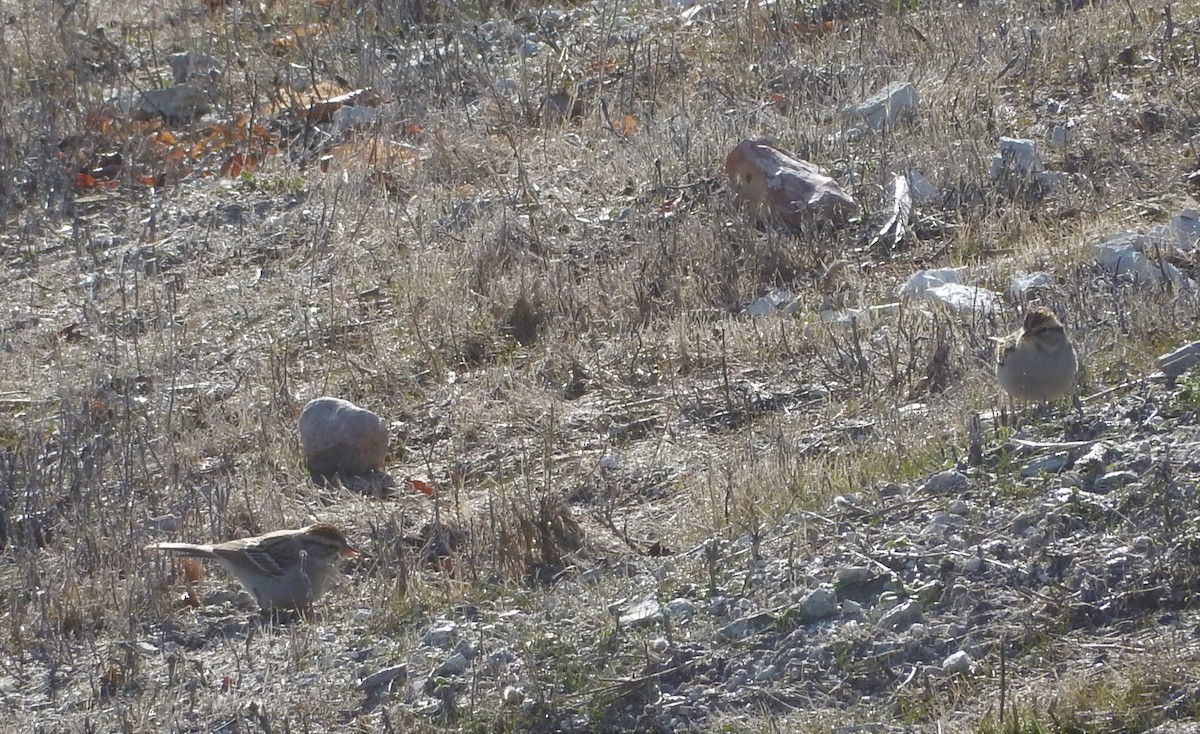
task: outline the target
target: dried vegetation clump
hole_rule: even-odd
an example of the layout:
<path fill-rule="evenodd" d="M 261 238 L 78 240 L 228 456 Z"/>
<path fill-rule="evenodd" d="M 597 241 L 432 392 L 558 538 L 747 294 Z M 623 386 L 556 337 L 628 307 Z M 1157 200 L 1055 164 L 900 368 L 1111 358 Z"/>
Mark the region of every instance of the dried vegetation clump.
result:
<path fill-rule="evenodd" d="M 582 3 L 83 0 L 6 6 L 0 32 L 0 574 L 0 692 L 10 729 L 224 731 L 309 729 L 528 731 L 835 730 L 849 722 L 921 729 L 1129 731 L 1196 715 L 1194 626 L 1199 438 L 1194 371 L 1169 384 L 1148 379 L 1154 356 L 1200 336 L 1196 289 L 1114 276 L 1098 264 L 1091 243 L 1117 230 L 1144 230 L 1190 205 L 1200 163 L 1195 7 L 1136 3 Z M 1023 298 L 987 314 L 897 301 L 896 290 L 917 269 L 953 266 L 1000 293 L 1019 271 L 1051 274 L 1034 299 L 1061 316 L 1082 357 L 1083 414 L 1026 411 L 1021 433 L 986 418 L 1001 403 L 988 340 L 1019 325 Z M 362 552 L 311 618 L 260 620 L 229 578 L 140 553 L 154 540 L 220 541 L 316 521 L 335 522 Z M 841 228 L 800 221 L 789 231 L 740 209 L 721 168 L 728 152 L 745 139 L 764 139 L 827 171 L 858 204 Z M 383 416 L 393 442 L 382 480 L 313 482 L 302 464 L 296 426 L 303 404 L 328 394 Z M 855 131 L 845 111 L 899 80 L 920 89 L 917 108 L 878 131 Z M 1000 136 L 1035 139 L 1056 185 L 988 175 Z M 893 216 L 893 178 L 917 170 L 937 187 L 905 223 Z M 1200 254 L 1192 247 L 1149 255 L 1200 281 Z M 963 650 L 971 668 L 946 674 L 944 659 Z M 760 299 L 787 306 L 751 315 Z"/>

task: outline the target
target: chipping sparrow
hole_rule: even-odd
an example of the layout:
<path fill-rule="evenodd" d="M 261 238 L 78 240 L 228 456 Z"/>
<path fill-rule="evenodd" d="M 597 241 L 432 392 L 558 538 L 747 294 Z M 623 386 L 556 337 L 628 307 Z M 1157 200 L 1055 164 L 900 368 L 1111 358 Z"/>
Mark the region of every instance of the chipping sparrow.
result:
<path fill-rule="evenodd" d="M 1078 366 L 1076 352 L 1067 337 L 1062 324 L 1052 311 L 1045 307 L 1039 306 L 1027 310 L 1022 328 L 1003 338 L 993 338 L 997 341 L 995 373 L 1000 384 L 1013 400 L 1021 401 L 1049 402 L 1059 399 L 1072 391 Z"/>
<path fill-rule="evenodd" d="M 244 538 L 216 544 L 199 544 L 164 542 L 147 545 L 146 550 L 168 551 L 184 556 L 215 559 L 253 595 L 263 610 L 308 607 L 328 589 L 338 556 L 351 556 L 357 554 L 340 530 L 326 523 L 317 523 L 301 529 L 275 531 L 259 536 Z"/>

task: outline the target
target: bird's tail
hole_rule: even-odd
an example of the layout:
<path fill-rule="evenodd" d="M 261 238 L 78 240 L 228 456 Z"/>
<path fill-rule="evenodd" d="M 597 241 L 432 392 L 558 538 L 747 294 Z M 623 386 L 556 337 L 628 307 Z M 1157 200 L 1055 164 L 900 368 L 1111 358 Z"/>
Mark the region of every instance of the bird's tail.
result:
<path fill-rule="evenodd" d="M 144 550 L 155 550 L 172 552 L 178 555 L 185 556 L 205 558 L 214 558 L 217 556 L 208 548 L 203 546 L 187 543 L 161 542 L 152 544 L 146 546 Z"/>

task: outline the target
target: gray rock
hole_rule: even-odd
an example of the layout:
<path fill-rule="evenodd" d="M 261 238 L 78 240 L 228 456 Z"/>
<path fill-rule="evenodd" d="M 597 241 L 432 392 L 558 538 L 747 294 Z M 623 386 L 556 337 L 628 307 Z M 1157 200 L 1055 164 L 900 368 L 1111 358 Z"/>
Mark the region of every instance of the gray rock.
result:
<path fill-rule="evenodd" d="M 1119 276 L 1123 275 L 1132 278 L 1135 282 L 1152 283 L 1168 280 L 1179 286 L 1191 288 L 1195 287 L 1195 283 L 1174 265 L 1158 256 L 1159 255 L 1155 240 L 1148 235 L 1128 232 L 1120 232 L 1095 245 L 1098 263 L 1112 273 Z M 1151 253 L 1153 257 L 1147 256 L 1147 250 Z"/>
<path fill-rule="evenodd" d="M 1139 475 L 1133 471 L 1123 470 L 1109 472 L 1096 479 L 1093 488 L 1093 492 L 1104 494 L 1136 481 L 1139 479 Z"/>
<path fill-rule="evenodd" d="M 509 685 L 504 687 L 501 694 L 501 700 L 504 705 L 510 707 L 514 707 L 519 705 L 525 701 L 525 694 L 523 690 L 514 686 Z"/>
<path fill-rule="evenodd" d="M 1129 553 L 1132 549 L 1126 547 L 1122 547 L 1111 550 L 1105 557 L 1104 562 L 1107 569 L 1110 574 L 1120 575 L 1126 572 L 1130 560 Z"/>
<path fill-rule="evenodd" d="M 207 88 L 211 89 L 224 73 L 224 64 L 213 55 L 196 51 L 189 51 L 180 53 L 171 54 L 168 58 L 168 63 L 171 68 L 175 84 L 183 84 L 190 81 L 194 81 Z"/>
<path fill-rule="evenodd" d="M 466 671 L 469 664 L 468 659 L 461 653 L 456 652 L 448 658 L 434 670 L 432 675 L 436 676 L 459 675 Z"/>
<path fill-rule="evenodd" d="M 906 628 L 919 621 L 922 617 L 923 611 L 920 603 L 915 600 L 908 600 L 899 604 L 886 612 L 880 617 L 878 625 L 882 628 L 898 631 Z"/>
<path fill-rule="evenodd" d="M 731 673 L 723 685 L 723 688 L 728 691 L 735 691 L 744 685 L 749 679 L 749 675 L 745 669 L 738 669 Z"/>
<path fill-rule="evenodd" d="M 167 514 L 159 516 L 143 519 L 141 523 L 146 529 L 158 532 L 172 532 L 178 529 L 182 522 L 182 517 L 174 514 Z"/>
<path fill-rule="evenodd" d="M 720 617 L 725 616 L 730 613 L 730 600 L 726 597 L 718 595 L 711 598 L 708 605 L 707 612 L 714 617 Z"/>
<path fill-rule="evenodd" d="M 722 637 L 733 640 L 745 638 L 769 629 L 775 622 L 775 616 L 767 612 L 760 613 L 733 621 L 721 629 L 719 633 Z"/>
<path fill-rule="evenodd" d="M 992 314 L 998 311 L 1002 300 L 999 293 L 980 287 L 961 284 L 948 284 L 928 290 L 926 294 L 929 299 L 942 303 L 957 312 L 966 313 Z"/>
<path fill-rule="evenodd" d="M 968 487 L 969 479 L 962 473 L 956 470 L 947 470 L 932 475 L 927 479 L 923 487 L 925 491 L 935 494 L 950 494 L 962 491 Z"/>
<path fill-rule="evenodd" d="M 159 117 L 172 121 L 181 121 L 190 120 L 211 111 L 211 106 L 208 93 L 205 88 L 193 81 L 161 89 L 150 89 L 142 91 L 139 96 L 134 116 L 140 119 L 147 120 Z"/>
<path fill-rule="evenodd" d="M 1044 474 L 1054 474 L 1062 470 L 1070 461 L 1070 455 L 1064 451 L 1049 455 L 1036 457 L 1021 468 L 1021 476 L 1028 478 L 1035 477 Z"/>
<path fill-rule="evenodd" d="M 966 652 L 960 650 L 945 658 L 942 664 L 942 669 L 945 674 L 964 674 L 970 672 L 973 664 L 971 656 Z"/>
<path fill-rule="evenodd" d="M 435 647 L 443 649 L 448 649 L 453 641 L 458 637 L 459 625 L 453 621 L 447 620 L 438 620 L 423 634 L 421 639 L 422 645 L 429 647 Z"/>
<path fill-rule="evenodd" d="M 968 285 L 959 282 L 959 272 L 951 267 L 932 270 L 920 270 L 913 274 L 898 290 L 898 295 L 905 299 L 928 301 L 939 303 L 956 311 L 964 312 L 993 313 L 997 311 L 1002 301 L 1001 294 L 980 287 Z"/>
<path fill-rule="evenodd" d="M 337 109 L 331 117 L 333 129 L 337 134 L 343 134 L 349 131 L 376 125 L 381 119 L 379 108 L 359 105 L 346 105 Z"/>
<path fill-rule="evenodd" d="M 1019 272 L 1010 279 L 1008 293 L 1011 297 L 1019 300 L 1027 298 L 1035 292 L 1050 289 L 1054 284 L 1053 278 L 1049 273 L 1043 272 L 1027 273 Z"/>
<path fill-rule="evenodd" d="M 1185 209 L 1172 218 L 1168 224 L 1154 227 L 1146 234 L 1154 240 L 1155 244 L 1183 252 L 1194 250 L 1200 237 L 1200 213 L 1195 210 Z"/>
<path fill-rule="evenodd" d="M 965 517 L 969 514 L 969 506 L 967 502 L 961 499 L 956 499 L 951 501 L 947 507 L 947 512 L 953 515 Z"/>
<path fill-rule="evenodd" d="M 1054 126 L 1051 130 L 1049 136 L 1049 144 L 1056 149 L 1061 150 L 1066 148 L 1071 137 L 1067 126 L 1059 124 Z"/>
<path fill-rule="evenodd" d="M 647 599 L 637 604 L 619 618 L 620 625 L 624 627 L 634 627 L 647 626 L 656 622 L 662 618 L 663 612 L 662 605 L 653 599 Z"/>
<path fill-rule="evenodd" d="M 921 172 L 913 170 L 906 174 L 913 200 L 918 203 L 927 203 L 936 199 L 940 193 L 936 186 L 923 176 Z"/>
<path fill-rule="evenodd" d="M 1169 378 L 1174 379 L 1179 377 L 1200 362 L 1200 341 L 1195 341 L 1158 357 L 1155 362 L 1156 366 Z"/>
<path fill-rule="evenodd" d="M 519 658 L 515 653 L 507 649 L 502 649 L 491 652 L 487 655 L 486 664 L 491 670 L 498 670 L 509 664 L 516 662 Z"/>
<path fill-rule="evenodd" d="M 880 131 L 886 126 L 893 125 L 906 114 L 911 112 L 919 103 L 920 97 L 916 86 L 910 82 L 896 82 L 884 88 L 860 104 L 847 109 L 845 113 L 852 121 L 859 124 L 859 131 L 864 126 L 874 131 Z"/>
<path fill-rule="evenodd" d="M 1044 170 L 1044 166 L 1040 157 L 1036 150 L 1036 145 L 1033 140 L 1001 137 L 999 141 L 997 153 L 992 157 L 990 172 L 990 176 L 994 179 L 1006 174 L 1015 174 L 1023 176 L 1031 176 Z"/>
<path fill-rule="evenodd" d="M 314 83 L 313 71 L 308 65 L 289 63 L 276 72 L 277 83 L 286 89 L 291 91 L 302 92 L 312 87 Z"/>
<path fill-rule="evenodd" d="M 795 294 L 786 289 L 773 289 L 746 307 L 745 312 L 752 316 L 762 316 L 779 311 L 786 315 L 794 312 L 795 307 L 789 311 L 788 307 L 797 301 Z"/>
<path fill-rule="evenodd" d="M 390 684 L 398 678 L 402 680 L 407 677 L 407 667 L 403 664 L 391 666 L 384 668 L 361 679 L 358 684 L 359 690 L 370 690 L 377 687 Z"/>
<path fill-rule="evenodd" d="M 823 587 L 810 591 L 799 604 L 805 620 L 817 620 L 831 618 L 838 612 L 838 605 L 836 593 L 831 588 Z"/>
<path fill-rule="evenodd" d="M 967 519 L 961 515 L 954 514 L 943 512 L 936 512 L 931 517 L 929 522 L 931 531 L 935 531 L 947 527 L 963 527 L 968 523 Z"/>
<path fill-rule="evenodd" d="M 299 419 L 299 427 L 302 449 L 308 469 L 315 474 L 324 475 L 343 473 L 353 475 L 363 474 L 382 468 L 387 455 L 388 445 L 388 430 L 383 420 L 373 413 L 348 401 L 330 397 L 313 399 L 304 408 Z"/>
<path fill-rule="evenodd" d="M 838 588 L 870 582 L 876 575 L 876 571 L 870 567 L 862 566 L 845 566 L 839 568 L 836 574 L 835 583 Z"/>
<path fill-rule="evenodd" d="M 676 598 L 666 603 L 663 607 L 663 614 L 672 621 L 686 621 L 691 619 L 694 615 L 696 611 L 696 605 L 688 599 L 680 598 Z"/>

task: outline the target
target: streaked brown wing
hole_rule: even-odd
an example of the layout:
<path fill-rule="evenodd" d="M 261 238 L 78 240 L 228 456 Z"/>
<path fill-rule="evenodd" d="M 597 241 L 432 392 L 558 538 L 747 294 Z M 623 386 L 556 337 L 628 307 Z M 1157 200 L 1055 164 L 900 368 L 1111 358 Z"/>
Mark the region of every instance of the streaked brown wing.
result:
<path fill-rule="evenodd" d="M 293 564 L 297 554 L 294 542 L 289 538 L 267 537 L 251 539 L 237 547 L 218 547 L 214 549 L 216 553 L 236 564 L 239 560 L 238 556 L 243 556 L 245 561 L 256 567 L 263 573 L 270 576 L 283 576 L 287 567 Z"/>

